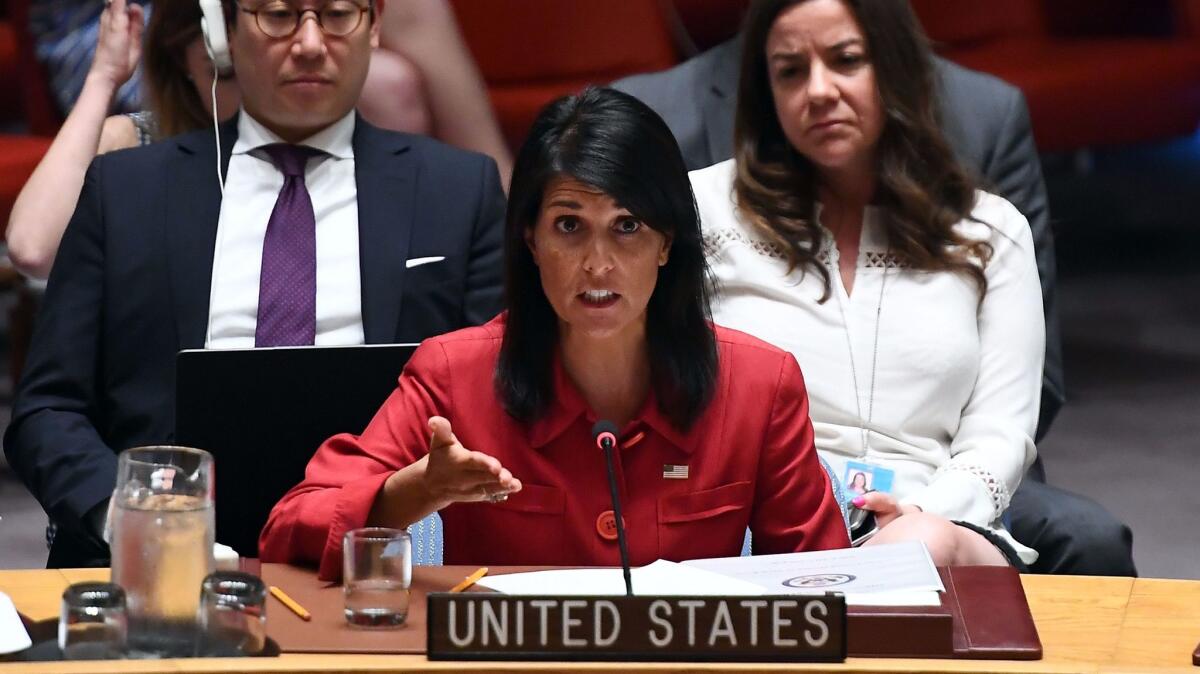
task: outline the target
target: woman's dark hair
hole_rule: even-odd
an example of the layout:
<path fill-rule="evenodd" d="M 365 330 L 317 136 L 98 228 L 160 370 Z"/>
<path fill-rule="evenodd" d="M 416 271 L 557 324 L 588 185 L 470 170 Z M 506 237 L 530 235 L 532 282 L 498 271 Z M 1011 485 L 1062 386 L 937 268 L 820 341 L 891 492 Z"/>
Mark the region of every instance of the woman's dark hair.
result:
<path fill-rule="evenodd" d="M 197 0 L 155 0 L 146 31 L 143 58 L 148 108 L 153 111 L 157 137 L 164 138 L 212 125 L 210 105 L 203 102 L 187 70 L 186 51 L 190 44 L 201 37 L 200 23 L 201 13 Z"/>
<path fill-rule="evenodd" d="M 954 230 L 957 223 L 970 217 L 976 201 L 974 181 L 959 164 L 941 131 L 935 100 L 935 77 L 929 44 L 907 0 L 841 0 L 855 17 L 864 34 L 868 58 L 873 67 L 885 118 L 877 149 L 876 167 L 878 183 L 875 202 L 885 210 L 884 224 L 892 252 L 916 269 L 961 272 L 976 282 L 981 296 L 987 289 L 982 269 L 993 254 L 989 243 L 969 239 Z M 795 150 L 786 139 L 776 113 L 766 59 L 766 39 L 780 13 L 807 0 L 753 0 L 746 17 L 735 128 L 735 191 L 739 210 L 760 233 L 786 253 L 791 269 L 816 270 L 825 283 L 823 301 L 829 297 L 830 272 L 816 260 L 822 234 L 816 222 L 817 171 L 810 161 Z"/>
<path fill-rule="evenodd" d="M 495 377 L 496 390 L 508 414 L 525 423 L 540 417 L 555 394 L 552 366 L 558 344 L 558 319 L 541 286 L 540 275 L 526 241 L 526 233 L 537 221 L 546 188 L 553 178 L 567 176 L 602 191 L 646 225 L 672 239 L 668 262 L 659 268 L 657 282 L 648 304 L 646 331 L 651 383 L 661 410 L 680 431 L 688 429 L 711 400 L 717 376 L 717 349 L 710 321 L 710 278 L 703 250 L 697 210 L 682 156 L 670 130 L 658 115 L 634 97 L 608 88 L 589 88 L 578 94 L 553 101 L 540 113 L 516 159 L 508 204 L 505 239 L 507 320 Z"/>

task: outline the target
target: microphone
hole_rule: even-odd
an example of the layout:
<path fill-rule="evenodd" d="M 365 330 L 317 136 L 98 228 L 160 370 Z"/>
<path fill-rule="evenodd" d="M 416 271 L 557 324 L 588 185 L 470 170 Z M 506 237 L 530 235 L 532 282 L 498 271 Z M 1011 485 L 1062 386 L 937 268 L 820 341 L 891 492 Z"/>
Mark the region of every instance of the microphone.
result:
<path fill-rule="evenodd" d="M 607 473 L 617 532 L 617 538 L 627 596 L 633 596 L 630 567 L 623 519 L 615 473 L 613 458 L 613 450 L 617 443 L 617 427 L 613 422 L 606 420 L 600 420 L 593 426 L 592 435 L 596 446 L 604 452 L 607 466 Z"/>

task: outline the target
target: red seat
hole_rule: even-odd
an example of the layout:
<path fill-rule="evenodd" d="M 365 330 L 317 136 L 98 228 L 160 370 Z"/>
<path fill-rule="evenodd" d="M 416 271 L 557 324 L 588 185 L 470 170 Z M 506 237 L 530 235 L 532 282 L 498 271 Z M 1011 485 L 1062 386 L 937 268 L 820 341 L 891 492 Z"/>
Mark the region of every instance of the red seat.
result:
<path fill-rule="evenodd" d="M 19 90 L 18 65 L 18 51 L 16 34 L 10 20 L 0 20 L 0 91 L 7 92 L 15 92 Z M 0 122 L 8 122 L 21 119 L 23 111 L 18 96 L 8 93 L 0 98 Z"/>
<path fill-rule="evenodd" d="M 50 145 L 52 139 L 43 137 L 11 135 L 0 135 L 0 225 L 6 225 L 13 204 L 22 187 Z"/>
<path fill-rule="evenodd" d="M 62 117 L 51 94 L 45 70 L 36 58 L 33 38 L 25 27 L 29 25 L 29 0 L 6 0 L 9 19 L 15 41 L 16 65 L 16 88 L 6 90 L 19 92 L 16 97 L 23 107 L 21 111 L 28 125 L 29 132 L 40 135 L 53 136 L 62 122 Z"/>
<path fill-rule="evenodd" d="M 45 137 L 0 135 L 0 226 L 6 226 L 11 209 L 20 190 L 50 145 L 51 139 Z M 16 292 L 16 298 L 9 311 L 7 332 L 11 386 L 15 390 L 32 336 L 35 301 L 34 296 L 8 260 L 4 259 L 0 263 L 0 292 Z"/>
<path fill-rule="evenodd" d="M 965 66 L 993 74 L 1020 87 L 1028 100 L 1035 136 L 1041 150 L 1058 151 L 1105 145 L 1165 139 L 1194 132 L 1200 124 L 1200 42 L 1195 33 L 1197 0 L 1154 3 L 1146 0 L 1126 8 L 1132 0 L 1090 0 L 1085 6 L 1091 14 L 1085 19 L 1063 14 L 1065 5 L 1050 5 L 1047 0 L 913 0 L 913 5 L 939 53 Z M 1169 19 L 1166 34 L 1154 36 L 1154 26 L 1122 25 L 1119 20 L 1133 10 L 1150 15 L 1155 6 Z"/>
<path fill-rule="evenodd" d="M 1164 40 L 1113 39 L 1102 42 L 1086 41 L 1051 44 L 1038 40 L 1023 41 L 1013 40 L 989 49 L 986 53 L 951 52 L 947 55 L 965 66 L 990 72 L 1019 86 L 1028 99 L 1035 137 L 1041 150 L 1069 150 L 1092 146 L 1150 141 L 1175 137 L 1194 132 L 1200 122 L 1200 50 L 1196 45 Z"/>
<path fill-rule="evenodd" d="M 577 91 L 588 84 L 604 84 L 626 75 L 663 69 L 675 64 L 678 57 L 667 22 L 657 0 L 452 0 L 459 25 L 488 86 L 490 97 L 504 134 L 513 148 L 519 145 L 539 111 L 554 98 Z"/>
<path fill-rule="evenodd" d="M 704 51 L 733 37 L 738 31 L 749 0 L 671 0 L 680 21 L 698 50 Z"/>

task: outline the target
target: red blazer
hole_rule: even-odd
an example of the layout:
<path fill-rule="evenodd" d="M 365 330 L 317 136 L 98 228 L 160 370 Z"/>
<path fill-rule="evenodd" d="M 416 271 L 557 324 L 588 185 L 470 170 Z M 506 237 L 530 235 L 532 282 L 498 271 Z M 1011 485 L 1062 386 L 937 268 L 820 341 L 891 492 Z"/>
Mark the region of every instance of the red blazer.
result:
<path fill-rule="evenodd" d="M 343 533 L 364 525 L 378 491 L 392 472 L 419 459 L 429 448 L 428 417 L 445 415 L 463 446 L 497 457 L 524 486 L 504 503 L 456 503 L 444 509 L 444 563 L 480 565 L 620 565 L 603 453 L 593 447 L 590 432 L 596 418 L 555 359 L 556 395 L 549 411 L 533 424 L 523 425 L 505 413 L 493 389 L 493 376 L 505 325 L 500 317 L 483 326 L 461 330 L 423 342 L 406 367 L 394 391 L 360 437 L 341 434 L 324 442 L 308 465 L 305 478 L 275 506 L 259 541 L 263 561 L 319 563 L 322 578 L 335 579 L 341 574 Z M 616 464 L 631 563 L 640 566 L 661 558 L 675 560 L 738 555 L 747 525 L 753 532 L 755 553 L 775 553 L 848 547 L 847 533 L 826 474 L 817 461 L 803 378 L 792 355 L 750 336 L 717 326 L 719 373 L 713 399 L 689 432 L 681 434 L 660 412 L 652 393 L 635 419 L 622 430 Z"/>

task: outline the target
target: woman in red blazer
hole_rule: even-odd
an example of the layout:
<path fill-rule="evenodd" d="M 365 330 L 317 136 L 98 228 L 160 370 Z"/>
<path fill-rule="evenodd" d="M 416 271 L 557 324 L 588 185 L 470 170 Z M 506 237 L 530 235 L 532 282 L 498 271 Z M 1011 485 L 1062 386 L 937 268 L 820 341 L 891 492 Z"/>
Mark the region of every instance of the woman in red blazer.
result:
<path fill-rule="evenodd" d="M 540 115 L 517 159 L 506 226 L 506 284 L 508 311 L 488 324 L 427 340 L 415 353 L 389 398 L 361 436 L 336 435 L 321 446 L 307 468 L 306 478 L 275 506 L 259 542 L 263 560 L 318 563 L 324 579 L 340 574 L 342 536 L 347 530 L 368 525 L 404 527 L 437 510 L 444 520 L 444 559 L 447 564 L 540 565 L 618 565 L 619 557 L 603 452 L 596 450 L 590 432 L 597 419 L 612 420 L 620 430 L 615 462 L 631 563 L 737 555 L 748 525 L 758 554 L 848 547 L 840 511 L 817 459 L 803 380 L 793 356 L 758 339 L 710 324 L 708 279 L 698 220 L 683 160 L 668 128 L 656 114 L 632 97 L 609 89 L 591 89 L 553 103 Z"/>

